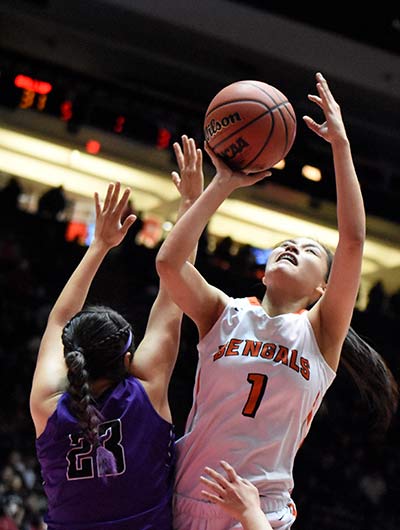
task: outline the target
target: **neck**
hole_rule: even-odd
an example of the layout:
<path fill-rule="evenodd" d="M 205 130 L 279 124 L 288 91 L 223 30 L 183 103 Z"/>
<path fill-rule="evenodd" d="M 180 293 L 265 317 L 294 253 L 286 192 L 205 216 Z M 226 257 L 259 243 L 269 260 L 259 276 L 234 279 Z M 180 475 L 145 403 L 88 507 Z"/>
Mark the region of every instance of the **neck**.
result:
<path fill-rule="evenodd" d="M 307 304 L 306 300 L 283 300 L 280 296 L 276 299 L 272 296 L 266 293 L 262 301 L 262 306 L 265 311 L 268 315 L 273 317 L 278 315 L 292 313 L 296 313 L 306 308 Z"/>
<path fill-rule="evenodd" d="M 91 383 L 91 392 L 94 398 L 98 397 L 110 387 L 113 383 L 111 380 L 102 378 L 104 379 L 99 379 Z"/>

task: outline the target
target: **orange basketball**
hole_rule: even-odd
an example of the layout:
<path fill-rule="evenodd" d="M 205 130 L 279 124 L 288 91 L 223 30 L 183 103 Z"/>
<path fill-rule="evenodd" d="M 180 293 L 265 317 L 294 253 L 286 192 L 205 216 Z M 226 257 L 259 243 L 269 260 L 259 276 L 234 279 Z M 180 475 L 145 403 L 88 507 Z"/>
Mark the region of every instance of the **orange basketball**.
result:
<path fill-rule="evenodd" d="M 231 84 L 222 89 L 211 101 L 206 111 L 204 123 L 204 132 L 206 141 L 211 149 L 227 163 L 232 169 L 241 170 L 250 173 L 269 169 L 286 156 L 292 147 L 296 134 L 297 121 L 293 107 L 284 94 L 275 87 L 260 81 L 248 80 L 243 80 Z"/>

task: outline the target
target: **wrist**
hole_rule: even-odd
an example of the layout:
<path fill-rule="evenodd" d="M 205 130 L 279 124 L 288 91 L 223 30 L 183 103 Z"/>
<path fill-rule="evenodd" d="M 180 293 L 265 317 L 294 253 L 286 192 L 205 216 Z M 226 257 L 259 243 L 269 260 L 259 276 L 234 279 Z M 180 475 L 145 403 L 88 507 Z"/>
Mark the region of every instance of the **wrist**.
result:
<path fill-rule="evenodd" d="M 94 238 L 90 244 L 89 248 L 94 252 L 101 254 L 107 254 L 108 252 L 112 247 L 104 241 Z"/>
<path fill-rule="evenodd" d="M 213 189 L 215 191 L 212 193 L 216 193 L 224 198 L 228 197 L 232 192 L 239 187 L 239 183 L 234 180 L 231 176 L 222 175 L 217 172 L 213 179 L 210 183 L 208 187 Z"/>
<path fill-rule="evenodd" d="M 262 529 L 267 528 L 266 521 L 267 521 L 265 513 L 259 508 L 252 507 L 248 507 L 243 513 L 241 517 L 240 516 L 240 521 L 244 528 L 250 530 Z"/>
<path fill-rule="evenodd" d="M 185 207 L 189 207 L 198 199 L 199 195 L 195 195 L 197 196 L 189 197 L 181 197 L 181 202 L 180 200 L 181 205 Z"/>

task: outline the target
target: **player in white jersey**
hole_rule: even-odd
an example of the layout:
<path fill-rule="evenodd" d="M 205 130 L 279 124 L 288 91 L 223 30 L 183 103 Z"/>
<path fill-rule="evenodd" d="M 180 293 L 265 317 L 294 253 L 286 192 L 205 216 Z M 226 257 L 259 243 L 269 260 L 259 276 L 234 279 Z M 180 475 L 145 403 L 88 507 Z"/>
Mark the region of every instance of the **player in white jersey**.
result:
<path fill-rule="evenodd" d="M 322 109 L 326 120 L 319 125 L 309 117 L 303 118 L 310 129 L 331 144 L 335 169 L 339 239 L 333 264 L 329 250 L 308 236 L 285 241 L 272 250 L 262 279 L 266 289 L 261 304 L 248 299 L 233 299 L 206 281 L 187 258 L 211 217 L 225 199 L 237 188 L 251 185 L 270 174 L 266 172 L 250 175 L 231 170 L 206 147 L 217 170 L 214 178 L 190 209 L 176 224 L 159 251 L 156 262 L 158 273 L 175 301 L 196 324 L 199 332 L 199 362 L 196 377 L 193 403 L 184 435 L 177 443 L 178 458 L 175 483 L 174 530 L 229 530 L 242 527 L 238 519 L 227 513 L 217 504 L 205 502 L 198 479 L 206 465 L 221 471 L 220 460 L 227 459 L 240 475 L 258 487 L 261 506 L 273 529 L 288 530 L 296 518 L 296 509 L 292 499 L 294 459 L 327 390 L 334 378 L 342 354 L 358 383 L 377 407 L 376 417 L 388 425 L 398 400 L 393 377 L 380 356 L 351 330 L 350 325 L 359 285 L 365 233 L 365 215 L 363 201 L 341 112 L 323 76 L 318 73 L 316 77 L 317 94 L 308 97 Z M 195 165 L 201 154 L 193 140 L 183 136 L 183 149 L 174 145 L 180 171 Z"/>

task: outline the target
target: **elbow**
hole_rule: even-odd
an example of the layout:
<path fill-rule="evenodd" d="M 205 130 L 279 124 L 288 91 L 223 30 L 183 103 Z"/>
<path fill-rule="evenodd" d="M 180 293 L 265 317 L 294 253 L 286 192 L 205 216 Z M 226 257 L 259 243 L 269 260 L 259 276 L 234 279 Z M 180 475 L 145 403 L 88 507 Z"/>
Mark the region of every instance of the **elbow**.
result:
<path fill-rule="evenodd" d="M 359 233 L 361 234 L 355 234 L 343 240 L 343 248 L 345 248 L 347 253 L 353 255 L 362 255 L 363 253 L 365 241 L 365 234 Z"/>
<path fill-rule="evenodd" d="M 365 228 L 363 228 L 358 231 L 354 233 L 350 239 L 350 244 L 355 247 L 358 247 L 363 248 L 366 238 L 366 233 Z"/>
<path fill-rule="evenodd" d="M 173 269 L 172 263 L 170 259 L 166 258 L 164 252 L 163 254 L 162 249 L 158 254 L 156 258 L 156 270 L 159 276 L 159 277 L 164 279 L 168 277 L 171 273 Z"/>
<path fill-rule="evenodd" d="M 366 231 L 365 226 L 361 226 L 350 230 L 349 230 L 340 235 L 340 239 L 346 242 L 346 245 L 355 249 L 363 247 L 366 239 Z"/>

